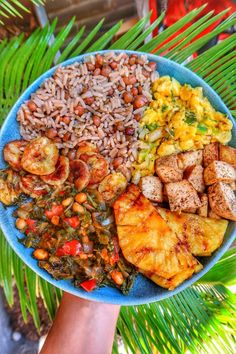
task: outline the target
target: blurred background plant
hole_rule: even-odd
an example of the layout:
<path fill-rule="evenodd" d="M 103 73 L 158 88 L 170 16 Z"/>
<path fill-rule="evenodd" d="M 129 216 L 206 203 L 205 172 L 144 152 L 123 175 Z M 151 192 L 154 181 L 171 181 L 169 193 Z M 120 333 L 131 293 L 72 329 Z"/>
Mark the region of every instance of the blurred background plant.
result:
<path fill-rule="evenodd" d="M 139 50 L 165 56 L 188 67 L 206 80 L 220 95 L 235 117 L 236 113 L 235 99 L 236 95 L 236 57 L 235 52 L 236 34 L 232 33 L 214 46 L 201 53 L 201 49 L 214 38 L 236 25 L 235 13 L 225 10 L 219 13 L 206 12 L 205 6 L 191 10 L 168 26 L 164 12 L 154 18 L 152 13 L 143 13 L 144 17 L 138 19 L 137 8 L 134 1 L 124 2 L 126 11 L 130 5 L 130 15 L 124 22 L 118 21 L 116 16 L 122 17 L 122 1 L 117 3 L 118 15 L 109 17 L 109 10 L 105 11 L 108 2 L 104 1 L 100 12 L 87 17 L 93 21 L 64 18 L 63 6 L 57 13 L 59 20 L 55 19 L 56 6 L 60 1 L 46 1 L 46 12 L 42 6 L 36 8 L 36 12 L 30 12 L 30 4 L 14 0 L 8 1 L 0 0 L 0 12 L 2 23 L 2 28 L 6 31 L 0 43 L 0 118 L 2 123 L 14 102 L 30 83 L 53 65 L 86 52 L 104 49 L 124 49 Z M 159 302 L 140 306 L 122 307 L 117 326 L 116 338 L 114 344 L 114 353 L 200 353 L 234 353 L 236 341 L 235 334 L 235 303 L 236 267 L 235 248 L 231 248 L 225 255 L 198 283 L 175 296 Z M 40 278 L 27 267 L 22 262 L 9 246 L 1 232 L 0 237 L 0 281 L 12 320 L 13 327 L 27 336 L 30 333 L 32 339 L 38 339 L 41 333 L 46 333 L 54 317 L 62 292 Z M 9 33 L 7 26 L 12 26 L 12 16 L 22 16 L 25 11 L 33 18 L 25 36 L 19 29 L 17 33 Z M 42 5 L 44 1 L 31 0 L 32 5 Z M 22 22 L 14 19 L 14 25 L 21 26 Z M 64 1 L 64 7 L 67 3 L 74 4 L 75 0 Z M 101 19 L 105 13 L 109 21 Z M 86 1 L 78 2 L 81 7 Z M 40 29 L 37 20 L 42 24 Z"/>

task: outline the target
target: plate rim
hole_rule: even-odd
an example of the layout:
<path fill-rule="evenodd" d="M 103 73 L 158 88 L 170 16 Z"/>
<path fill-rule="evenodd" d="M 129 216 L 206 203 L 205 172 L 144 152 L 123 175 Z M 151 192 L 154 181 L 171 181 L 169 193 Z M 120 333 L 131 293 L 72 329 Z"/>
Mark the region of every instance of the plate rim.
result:
<path fill-rule="evenodd" d="M 234 228 L 227 241 L 213 255 L 209 262 L 200 272 L 195 274 L 171 292 L 166 289 L 163 289 L 164 293 L 155 295 L 147 298 L 147 295 L 132 300 L 129 295 L 123 295 L 121 292 L 122 297 L 118 297 L 114 299 L 109 294 L 105 296 L 98 293 L 99 289 L 94 292 L 89 293 L 79 288 L 77 288 L 70 282 L 60 280 L 60 285 L 58 280 L 54 279 L 51 275 L 37 265 L 33 266 L 28 259 L 28 254 L 25 258 L 17 246 L 12 242 L 11 237 L 8 233 L 8 228 L 6 224 L 3 220 L 2 214 L 0 211 L 0 224 L 5 238 L 11 247 L 23 262 L 34 272 L 39 276 L 61 290 L 65 291 L 82 298 L 92 301 L 123 305 L 138 305 L 155 302 L 171 297 L 182 291 L 192 285 L 211 269 L 214 265 L 224 254 L 233 242 L 236 235 L 236 228 L 234 222 Z M 0 146 L 3 137 L 10 117 L 17 111 L 23 102 L 27 99 L 26 96 L 30 95 L 36 91 L 43 81 L 52 76 L 56 69 L 61 66 L 66 66 L 74 64 L 76 62 L 82 62 L 83 59 L 91 55 L 102 54 L 109 52 L 143 55 L 147 55 L 148 59 L 154 61 L 159 60 L 181 68 L 189 74 L 187 75 L 194 76 L 199 82 L 199 86 L 205 86 L 208 92 L 216 96 L 221 105 L 233 124 L 234 131 L 236 128 L 236 123 L 233 118 L 229 109 L 215 90 L 199 76 L 194 72 L 189 69 L 182 64 L 177 63 L 167 58 L 139 51 L 121 50 L 107 50 L 88 52 L 62 62 L 52 67 L 41 75 L 28 86 L 15 102 L 4 121 L 0 133 Z M 18 128 L 20 124 L 16 121 Z M 17 236 L 14 237 L 18 240 Z"/>

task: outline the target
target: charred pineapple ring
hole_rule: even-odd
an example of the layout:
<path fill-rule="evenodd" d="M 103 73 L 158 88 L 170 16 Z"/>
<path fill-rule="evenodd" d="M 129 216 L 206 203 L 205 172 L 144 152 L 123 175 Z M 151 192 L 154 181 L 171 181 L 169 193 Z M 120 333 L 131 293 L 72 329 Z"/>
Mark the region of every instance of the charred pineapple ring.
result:
<path fill-rule="evenodd" d="M 87 164 L 83 161 L 78 159 L 76 160 L 70 161 L 70 173 L 69 178 L 70 182 L 74 182 L 76 188 L 80 191 L 87 187 L 88 183 L 89 185 L 90 177 L 90 173 Z"/>
<path fill-rule="evenodd" d="M 69 160 L 68 158 L 64 156 L 60 156 L 56 165 L 56 170 L 51 174 L 45 176 L 41 176 L 41 179 L 46 183 L 51 184 L 49 185 L 59 186 L 63 184 L 67 179 L 69 175 L 70 168 L 69 167 Z"/>
<path fill-rule="evenodd" d="M 45 137 L 39 137 L 29 142 L 24 151 L 21 162 L 24 169 L 28 172 L 37 175 L 47 175 L 53 173 L 55 170 L 59 155 L 58 149 L 52 141 Z"/>
<path fill-rule="evenodd" d="M 24 150 L 27 144 L 27 142 L 23 140 L 16 140 L 6 144 L 3 151 L 4 158 L 7 163 L 15 170 L 18 171 L 22 169 L 21 160 Z"/>
<path fill-rule="evenodd" d="M 123 174 L 119 172 L 115 173 L 113 173 L 106 176 L 99 185 L 98 190 L 103 196 L 103 198 L 107 201 L 117 197 L 126 189 L 127 185 L 127 181 Z"/>
<path fill-rule="evenodd" d="M 89 184 L 96 184 L 100 182 L 107 176 L 109 172 L 108 163 L 105 158 L 101 155 L 97 153 L 91 155 L 87 153 L 85 153 L 80 155 L 80 159 L 86 162 L 88 166 L 90 173 L 90 179 Z"/>
<path fill-rule="evenodd" d="M 24 175 L 26 176 L 22 176 L 20 182 L 20 186 L 23 192 L 33 198 L 37 198 L 48 193 L 49 189 L 49 185 L 48 187 L 38 176 L 32 175 Z"/>

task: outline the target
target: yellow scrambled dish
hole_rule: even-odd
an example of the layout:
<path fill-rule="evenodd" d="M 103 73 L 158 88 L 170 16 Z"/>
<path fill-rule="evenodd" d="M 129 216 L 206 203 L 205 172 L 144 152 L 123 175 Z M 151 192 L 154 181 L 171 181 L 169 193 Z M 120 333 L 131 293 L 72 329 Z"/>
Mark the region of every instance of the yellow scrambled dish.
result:
<path fill-rule="evenodd" d="M 137 162 L 134 166 L 134 179 L 147 175 L 153 174 L 155 159 L 159 156 L 163 156 L 168 155 L 182 151 L 202 149 L 205 145 L 215 141 L 225 144 L 231 140 L 231 135 L 232 123 L 225 114 L 216 111 L 212 106 L 206 97 L 203 96 L 203 91 L 201 87 L 193 88 L 187 84 L 182 85 L 172 77 L 164 76 L 155 81 L 152 88 L 154 98 L 145 112 L 143 117 L 140 122 L 139 141 L 139 152 Z"/>

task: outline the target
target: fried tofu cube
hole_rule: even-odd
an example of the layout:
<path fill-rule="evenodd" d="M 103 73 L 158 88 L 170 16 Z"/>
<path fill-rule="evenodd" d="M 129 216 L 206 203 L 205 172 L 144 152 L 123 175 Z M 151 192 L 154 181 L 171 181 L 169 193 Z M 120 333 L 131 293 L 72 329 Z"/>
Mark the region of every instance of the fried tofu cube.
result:
<path fill-rule="evenodd" d="M 223 182 L 219 182 L 209 187 L 208 191 L 209 201 L 212 211 L 219 216 L 228 219 L 235 221 L 236 221 L 236 198 L 234 192 L 228 184 Z"/>
<path fill-rule="evenodd" d="M 183 169 L 182 171 L 179 167 L 178 161 L 179 163 L 178 156 L 175 154 L 172 155 L 163 157 L 157 159 L 155 163 L 155 169 L 158 176 L 163 183 L 165 183 L 174 182 L 182 180 L 183 174 Z"/>
<path fill-rule="evenodd" d="M 201 206 L 201 202 L 196 191 L 191 184 L 191 183 L 186 180 L 181 180 L 183 181 L 172 183 L 167 183 L 166 185 L 166 189 L 169 202 L 170 208 L 173 211 L 182 211 L 191 208 L 198 208 Z"/>
<path fill-rule="evenodd" d="M 231 165 L 235 168 L 236 168 L 236 149 L 232 147 L 224 145 L 220 145 L 219 152 L 219 159 L 222 161 L 226 162 Z"/>
<path fill-rule="evenodd" d="M 156 168 L 156 172 L 158 176 L 163 183 L 177 182 L 182 180 L 183 176 L 183 171 L 179 170 L 175 170 L 173 167 L 165 166 L 157 166 Z"/>
<path fill-rule="evenodd" d="M 140 183 L 140 187 L 142 192 L 145 197 L 154 202 L 162 202 L 163 200 L 163 187 L 162 183 L 158 177 L 154 176 L 144 176 L 146 177 L 142 177 Z"/>
<path fill-rule="evenodd" d="M 219 144 L 216 142 L 209 144 L 204 147 L 203 154 L 203 163 L 204 167 L 206 167 L 214 161 L 217 160 L 219 160 Z"/>
<path fill-rule="evenodd" d="M 204 180 L 206 185 L 210 185 L 215 183 L 219 181 L 221 181 L 229 183 L 234 182 L 236 178 L 235 170 L 232 166 L 225 162 L 221 161 L 214 161 L 204 169 Z"/>
<path fill-rule="evenodd" d="M 182 211 L 184 212 L 194 214 L 197 212 L 197 208 L 188 208 L 184 210 Z"/>
<path fill-rule="evenodd" d="M 208 215 L 208 217 L 213 219 L 220 220 L 221 218 L 221 217 L 217 215 L 217 214 L 212 211 L 212 209 L 210 209 Z"/>
<path fill-rule="evenodd" d="M 185 170 L 187 167 L 195 165 L 202 165 L 203 157 L 203 152 L 202 150 L 199 150 L 195 151 L 190 151 L 182 153 L 181 153 L 178 155 L 179 161 L 180 166 Z"/>
<path fill-rule="evenodd" d="M 207 194 L 204 194 L 204 193 L 200 195 L 201 206 L 202 207 L 198 208 L 197 213 L 199 216 L 206 217 L 208 216 L 208 198 Z"/>
<path fill-rule="evenodd" d="M 196 165 L 192 166 L 189 166 L 184 172 L 184 178 L 190 182 L 196 191 L 201 193 L 204 192 L 205 186 L 203 176 L 203 172 L 204 170 L 202 166 L 200 165 Z"/>

